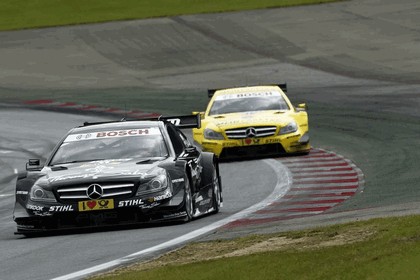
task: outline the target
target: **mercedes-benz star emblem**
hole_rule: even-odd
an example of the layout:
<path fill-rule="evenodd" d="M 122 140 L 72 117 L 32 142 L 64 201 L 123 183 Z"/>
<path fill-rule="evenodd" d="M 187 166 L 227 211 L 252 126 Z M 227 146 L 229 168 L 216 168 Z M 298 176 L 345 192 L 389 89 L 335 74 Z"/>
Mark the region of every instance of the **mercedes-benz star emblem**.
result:
<path fill-rule="evenodd" d="M 93 199 L 97 199 L 101 198 L 103 194 L 103 190 L 101 186 L 98 184 L 91 184 L 86 191 L 88 198 Z"/>
<path fill-rule="evenodd" d="M 249 138 L 256 137 L 257 133 L 255 128 L 251 127 L 250 127 L 246 129 L 246 136 Z"/>

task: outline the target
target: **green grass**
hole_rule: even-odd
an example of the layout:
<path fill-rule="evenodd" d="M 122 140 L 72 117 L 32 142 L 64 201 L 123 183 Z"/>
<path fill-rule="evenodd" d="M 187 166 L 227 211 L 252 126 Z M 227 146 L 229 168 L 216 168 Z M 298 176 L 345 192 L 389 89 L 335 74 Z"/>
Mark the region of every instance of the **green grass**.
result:
<path fill-rule="evenodd" d="M 189 14 L 220 12 L 245 10 L 276 7 L 281 7 L 332 2 L 337 2 L 337 0 L 221 0 L 2 0 L 0 3 L 0 30 L 8 30 L 43 27 L 89 23 L 93 23 L 109 21 L 171 16 Z"/>
<path fill-rule="evenodd" d="M 95 277 L 95 279 L 176 279 L 190 280 L 211 279 L 354 279 L 418 279 L 420 272 L 419 264 L 420 260 L 420 216 L 410 216 L 406 217 L 377 219 L 296 232 L 244 237 L 236 240 L 219 241 L 191 244 L 180 250 L 162 257 L 159 266 L 145 269 L 140 266 L 119 270 L 111 275 Z M 234 257 L 223 257 L 218 259 L 203 261 L 188 262 L 184 264 L 173 264 L 185 256 L 189 256 L 195 252 L 206 250 L 205 255 L 211 257 L 266 241 L 281 238 L 289 241 L 289 245 L 278 246 L 275 250 Z"/>

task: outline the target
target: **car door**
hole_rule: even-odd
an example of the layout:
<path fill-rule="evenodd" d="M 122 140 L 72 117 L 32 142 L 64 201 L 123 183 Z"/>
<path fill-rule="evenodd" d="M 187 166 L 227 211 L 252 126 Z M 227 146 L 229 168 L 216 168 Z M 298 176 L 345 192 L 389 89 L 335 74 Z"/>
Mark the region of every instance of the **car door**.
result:
<path fill-rule="evenodd" d="M 181 130 L 177 128 L 172 125 L 168 125 L 168 133 L 171 139 L 176 155 L 179 160 L 185 160 L 191 172 L 191 183 L 194 190 L 198 190 L 200 185 L 202 169 L 201 158 L 201 152 L 194 146 L 191 143 Z"/>

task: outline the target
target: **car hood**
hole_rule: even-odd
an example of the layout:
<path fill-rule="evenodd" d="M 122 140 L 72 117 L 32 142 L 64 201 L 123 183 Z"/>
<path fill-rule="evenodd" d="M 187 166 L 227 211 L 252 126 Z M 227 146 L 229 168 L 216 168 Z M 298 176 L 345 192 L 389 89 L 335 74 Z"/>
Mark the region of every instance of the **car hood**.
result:
<path fill-rule="evenodd" d="M 291 111 L 257 111 L 255 112 L 248 112 L 227 114 L 208 117 L 208 122 L 211 123 L 224 130 L 238 127 L 249 126 L 271 126 L 269 125 L 278 126 L 285 126 L 289 123 L 294 120 L 291 115 Z"/>
<path fill-rule="evenodd" d="M 137 181 L 146 174 L 156 168 L 159 168 L 158 165 L 162 161 L 141 162 L 141 160 L 133 160 L 106 160 L 86 162 L 63 164 L 55 166 L 48 166 L 43 168 L 42 173 L 45 175 L 38 179 L 38 184 L 42 185 L 47 188 L 54 188 L 54 186 L 71 185 L 75 184 L 97 182 L 121 180 L 126 180 Z"/>

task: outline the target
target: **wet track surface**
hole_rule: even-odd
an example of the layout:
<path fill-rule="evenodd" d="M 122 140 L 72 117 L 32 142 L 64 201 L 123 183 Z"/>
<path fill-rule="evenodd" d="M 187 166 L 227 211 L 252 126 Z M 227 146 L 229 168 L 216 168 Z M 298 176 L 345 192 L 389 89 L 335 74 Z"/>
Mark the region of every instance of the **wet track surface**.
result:
<path fill-rule="evenodd" d="M 208 88 L 223 85 L 238 85 L 244 82 L 288 81 L 289 95 L 294 103 L 304 100 L 308 103 L 313 150 L 309 156 L 223 163 L 222 173 L 225 193 L 225 206 L 220 214 L 206 217 L 189 224 L 82 233 L 26 239 L 12 234 L 15 228 L 12 218 L 14 180 L 18 169 L 22 169 L 28 157 L 45 157 L 62 135 L 70 128 L 96 116 L 84 116 L 91 108 L 83 107 L 75 114 L 40 111 L 6 105 L 0 107 L 1 120 L 0 153 L 0 279 L 49 279 L 115 260 L 203 227 L 266 199 L 276 187 L 278 175 L 272 161 L 285 168 L 293 182 L 283 197 L 210 233 L 202 238 L 226 238 L 244 234 L 280 231 L 389 215 L 418 213 L 420 197 L 418 162 L 420 155 L 420 130 L 419 29 L 420 7 L 417 1 L 406 0 L 397 5 L 391 0 L 371 1 L 365 0 L 279 10 L 275 9 L 228 14 L 188 16 L 171 19 L 160 19 L 122 23 L 4 33 L 0 34 L 0 94 L 26 94 L 30 100 L 31 92 L 46 92 L 42 98 L 54 99 L 54 91 L 67 88 L 86 94 L 92 89 L 105 89 L 116 94 L 124 92 L 127 86 L 142 88 L 190 90 L 195 88 L 201 94 Z"/>

